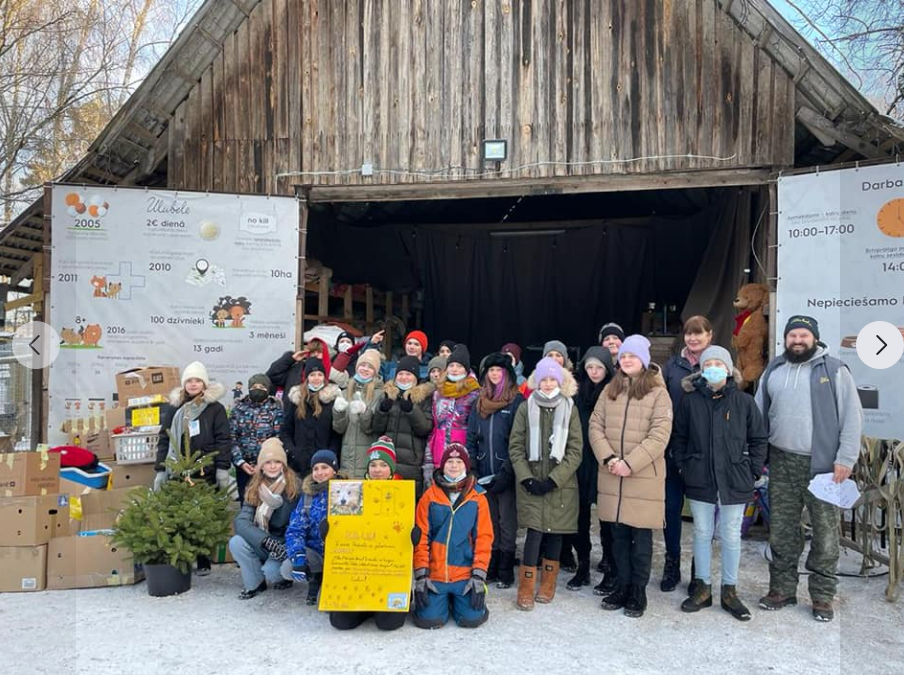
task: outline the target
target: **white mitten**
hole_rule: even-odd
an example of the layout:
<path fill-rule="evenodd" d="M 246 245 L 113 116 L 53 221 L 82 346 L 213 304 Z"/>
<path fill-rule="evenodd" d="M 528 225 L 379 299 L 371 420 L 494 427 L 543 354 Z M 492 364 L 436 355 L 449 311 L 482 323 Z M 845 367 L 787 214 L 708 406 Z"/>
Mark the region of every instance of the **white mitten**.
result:
<path fill-rule="evenodd" d="M 335 400 L 333 406 L 333 410 L 336 412 L 343 412 L 349 409 L 349 403 L 344 397 L 340 395 Z"/>

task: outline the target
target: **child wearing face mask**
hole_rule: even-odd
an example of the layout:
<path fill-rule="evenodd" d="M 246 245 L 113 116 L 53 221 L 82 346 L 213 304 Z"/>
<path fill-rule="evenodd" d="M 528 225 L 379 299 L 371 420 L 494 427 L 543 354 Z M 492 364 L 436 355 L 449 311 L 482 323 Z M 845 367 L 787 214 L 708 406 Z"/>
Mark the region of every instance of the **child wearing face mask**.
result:
<path fill-rule="evenodd" d="M 310 472 L 310 458 L 317 450 L 327 448 L 338 454 L 341 444 L 341 438 L 332 429 L 333 407 L 340 390 L 335 384 L 329 383 L 329 369 L 320 359 L 309 357 L 305 362 L 302 383 L 291 388 L 284 400 L 283 422 L 279 437 L 286 449 L 290 466 L 302 476 Z"/>
<path fill-rule="evenodd" d="M 509 455 L 515 475 L 518 525 L 527 529 L 519 574 L 516 608 L 526 611 L 533 610 L 535 601 L 546 605 L 554 599 L 564 535 L 577 533 L 579 509 L 578 486 L 576 474 L 582 460 L 583 436 L 579 414 L 572 400 L 578 390 L 574 379 L 555 358 L 545 357 L 538 363 L 535 371 L 528 380 L 532 393 L 516 412 L 509 443 Z M 535 595 L 537 565 L 542 562 L 540 586 Z"/>
<path fill-rule="evenodd" d="M 328 496 L 328 484 L 332 478 L 343 479 L 347 477 L 338 472 L 338 459 L 333 451 L 326 449 L 316 451 L 311 459 L 311 474 L 304 479 L 300 496 L 296 507 L 292 513 L 286 535 L 286 558 L 282 569 L 283 576 L 299 582 L 304 581 L 308 583 L 306 604 L 312 606 L 316 604 L 322 580 L 324 548 L 324 543 L 321 531 L 321 523 L 327 518 Z"/>
<path fill-rule="evenodd" d="M 720 346 L 710 346 L 699 356 L 702 370 L 684 378 L 681 383 L 685 393 L 677 408 L 671 442 L 675 452 L 674 458 L 683 479 L 694 522 L 695 583 L 693 592 L 680 607 L 684 612 L 693 613 L 712 605 L 711 564 L 715 509 L 719 509 L 719 537 L 721 549 L 721 606 L 738 620 L 746 621 L 751 618 L 750 612 L 737 595 L 737 584 L 741 547 L 741 524 L 746 505 L 752 498 L 755 482 L 762 474 L 767 452 L 768 435 L 764 421 L 752 396 L 740 390 L 737 385 L 738 375 L 728 351 Z"/>
<path fill-rule="evenodd" d="M 470 457 L 464 445 L 454 442 L 447 445 L 435 472 L 432 485 L 419 500 L 416 512 L 416 525 L 421 534 L 414 553 L 415 581 L 415 625 L 428 629 L 442 627 L 452 617 L 460 627 L 476 628 L 486 621 L 489 613 L 486 607 L 486 581 L 493 540 L 492 522 L 485 493 L 470 473 Z"/>
<path fill-rule="evenodd" d="M 429 450 L 424 459 L 424 479 L 428 482 L 435 466 L 439 466 L 439 462 L 448 444 L 452 442 L 466 444 L 469 418 L 473 407 L 480 395 L 480 385 L 476 377 L 472 374 L 469 351 L 465 345 L 457 344 L 448 358 L 444 377 L 437 383 L 437 389 L 433 395 L 432 409 L 433 417 L 433 431 L 430 438 Z"/>
<path fill-rule="evenodd" d="M 380 353 L 376 350 L 367 350 L 358 357 L 355 372 L 344 391 L 336 398 L 333 407 L 333 430 L 342 436 L 340 469 L 352 479 L 359 479 L 364 477 L 367 467 L 367 457 L 371 444 L 378 434 L 373 433 L 373 414 L 378 394 L 384 384 L 379 378 L 381 363 Z"/>
<path fill-rule="evenodd" d="M 232 461 L 236 469 L 236 481 L 239 501 L 243 503 L 246 486 L 254 474 L 258 455 L 262 443 L 269 438 L 278 436 L 281 428 L 283 416 L 283 405 L 270 395 L 273 390 L 271 381 L 263 374 L 255 374 L 248 380 L 248 394 L 235 404 L 229 418 L 229 424 L 232 441 L 231 451 Z"/>
<path fill-rule="evenodd" d="M 244 590 L 238 597 L 243 600 L 251 599 L 268 588 L 268 581 L 277 591 L 292 587 L 292 581 L 285 580 L 280 573 L 281 564 L 287 559 L 286 546 L 286 529 L 301 492 L 301 482 L 293 470 L 288 467 L 286 454 L 281 442 L 276 437 L 265 440 L 255 461 L 255 471 L 247 487 L 247 494 L 241 510 L 234 522 L 235 534 L 229 542 L 230 551 L 241 569 Z"/>

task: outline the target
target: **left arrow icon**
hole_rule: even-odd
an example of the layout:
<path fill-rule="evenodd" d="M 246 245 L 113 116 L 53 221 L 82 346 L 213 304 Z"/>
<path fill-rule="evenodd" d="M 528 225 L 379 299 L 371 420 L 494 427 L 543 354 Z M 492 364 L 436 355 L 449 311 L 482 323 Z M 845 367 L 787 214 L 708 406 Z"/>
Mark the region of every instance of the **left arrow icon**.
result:
<path fill-rule="evenodd" d="M 40 352 L 35 348 L 34 343 L 40 340 L 40 336 L 36 336 L 29 342 L 29 346 L 36 355 L 40 356 Z"/>

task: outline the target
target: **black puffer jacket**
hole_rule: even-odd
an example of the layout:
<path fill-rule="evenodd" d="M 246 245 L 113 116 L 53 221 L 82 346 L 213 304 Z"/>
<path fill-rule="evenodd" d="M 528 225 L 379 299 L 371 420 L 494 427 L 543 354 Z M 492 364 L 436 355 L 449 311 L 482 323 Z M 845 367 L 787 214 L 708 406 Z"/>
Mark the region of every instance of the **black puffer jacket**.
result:
<path fill-rule="evenodd" d="M 598 462 L 593 452 L 589 438 L 589 423 L 590 417 L 603 390 L 613 377 L 615 371 L 608 349 L 600 347 L 590 347 L 580 364 L 577 376 L 578 384 L 578 392 L 573 401 L 578 411 L 583 437 L 583 451 L 581 463 L 576 474 L 578 482 L 580 500 L 583 505 L 596 503 L 598 496 Z M 595 384 L 589 379 L 585 369 L 585 365 L 587 357 L 593 357 L 602 362 L 606 372 L 602 382 Z"/>
<path fill-rule="evenodd" d="M 364 415 L 372 415 L 371 429 L 376 436 L 387 435 L 394 441 L 397 460 L 397 474 L 406 479 L 416 480 L 417 484 L 417 493 L 420 494 L 423 481 L 423 467 L 424 455 L 427 439 L 433 428 L 431 407 L 434 388 L 432 383 L 420 384 L 403 393 L 399 390 L 394 381 L 386 383 L 375 399 L 374 405 L 367 410 Z M 402 412 L 398 400 L 399 396 L 410 400 L 413 404 L 411 412 Z M 393 399 L 393 404 L 388 413 L 381 410 L 381 404 L 386 397 Z"/>
<path fill-rule="evenodd" d="M 767 452 L 768 435 L 764 422 L 752 396 L 739 390 L 731 377 L 720 392 L 713 392 L 699 373 L 684 378 L 682 384 L 685 395 L 681 398 L 674 421 L 671 440 L 675 462 L 681 472 L 688 498 L 709 503 L 742 504 L 750 501 L 755 480 L 762 474 Z"/>
<path fill-rule="evenodd" d="M 301 477 L 311 473 L 310 458 L 319 449 L 332 449 L 339 457 L 341 446 L 341 437 L 333 431 L 332 422 L 334 401 L 339 393 L 339 388 L 332 384 L 328 384 L 318 392 L 322 412 L 315 418 L 313 407 L 306 397 L 302 401 L 302 393 L 307 394 L 307 385 L 295 385 L 284 398 L 284 409 L 283 422 L 279 436 L 287 455 L 290 467 Z M 304 420 L 297 416 L 297 405 L 306 405 L 306 414 Z"/>
<path fill-rule="evenodd" d="M 231 451 L 232 439 L 226 410 L 218 400 L 225 392 L 225 388 L 219 383 L 213 382 L 205 391 L 204 396 L 207 406 L 198 418 L 200 432 L 190 438 L 190 448 L 192 452 L 200 451 L 204 454 L 215 452 L 214 464 L 205 474 L 205 480 L 215 483 L 215 469 L 229 469 L 231 465 Z M 170 447 L 170 431 L 175 413 L 184 405 L 183 390 L 179 388 L 170 393 L 170 403 L 161 408 L 161 431 L 159 436 L 155 466 L 156 471 L 165 471 L 165 463 Z"/>

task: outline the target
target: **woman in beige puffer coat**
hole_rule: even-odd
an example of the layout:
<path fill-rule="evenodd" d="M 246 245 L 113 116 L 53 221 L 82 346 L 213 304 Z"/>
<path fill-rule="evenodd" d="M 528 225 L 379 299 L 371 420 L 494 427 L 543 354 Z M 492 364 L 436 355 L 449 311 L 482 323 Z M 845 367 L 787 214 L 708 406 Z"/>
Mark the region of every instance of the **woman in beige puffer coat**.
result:
<path fill-rule="evenodd" d="M 646 608 L 645 588 L 649 580 L 652 557 L 652 530 L 662 528 L 664 519 L 665 451 L 672 428 L 672 405 L 658 366 L 650 363 L 649 342 L 644 336 L 635 335 L 627 338 L 618 351 L 619 371 L 600 397 L 590 418 L 589 435 L 592 448 L 599 462 L 598 503 L 600 520 L 613 523 L 613 553 L 617 567 L 618 583 L 616 590 L 602 601 L 603 608 L 612 610 L 624 608 L 626 616 L 640 617 Z"/>

